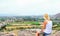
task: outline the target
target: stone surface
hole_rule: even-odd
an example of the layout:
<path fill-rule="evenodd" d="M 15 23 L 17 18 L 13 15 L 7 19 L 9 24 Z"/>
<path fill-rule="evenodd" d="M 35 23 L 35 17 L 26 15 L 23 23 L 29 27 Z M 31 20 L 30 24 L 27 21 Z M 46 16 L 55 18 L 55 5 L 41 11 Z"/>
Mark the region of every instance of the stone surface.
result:
<path fill-rule="evenodd" d="M 15 30 L 16 33 L 14 33 L 14 31 L 11 31 L 9 33 L 0 32 L 0 36 L 14 36 L 17 35 L 17 36 L 35 36 L 36 35 L 36 31 L 38 31 L 39 33 L 40 29 L 26 29 L 26 30 L 18 30 L 18 31 Z M 51 34 L 51 36 L 60 36 L 60 31 L 56 31 L 56 32 L 55 31 L 52 31 L 55 32 L 54 34 Z M 18 33 L 16 34 L 16 33 Z"/>

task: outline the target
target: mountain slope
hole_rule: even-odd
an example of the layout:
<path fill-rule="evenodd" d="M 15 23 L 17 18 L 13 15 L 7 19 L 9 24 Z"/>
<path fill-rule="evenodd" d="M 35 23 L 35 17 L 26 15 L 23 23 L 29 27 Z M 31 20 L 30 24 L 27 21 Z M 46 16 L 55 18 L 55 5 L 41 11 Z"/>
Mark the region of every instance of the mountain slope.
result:
<path fill-rule="evenodd" d="M 54 14 L 54 18 L 60 18 L 60 13 L 59 13 L 55 15 Z"/>

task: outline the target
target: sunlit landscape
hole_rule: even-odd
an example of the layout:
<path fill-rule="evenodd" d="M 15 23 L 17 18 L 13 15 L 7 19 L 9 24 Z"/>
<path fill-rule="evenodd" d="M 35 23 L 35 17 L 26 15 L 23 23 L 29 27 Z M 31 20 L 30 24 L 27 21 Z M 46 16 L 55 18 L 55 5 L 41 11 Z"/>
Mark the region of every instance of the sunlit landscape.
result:
<path fill-rule="evenodd" d="M 46 27 L 46 24 L 48 24 L 49 26 L 48 27 L 50 27 L 50 28 L 47 28 L 53 31 L 51 32 L 51 36 L 60 36 L 60 0 L 0 0 L 0 36 L 36 36 L 36 33 L 39 32 L 39 36 L 42 36 L 44 34 L 44 32 L 41 32 L 43 27 L 45 27 L 44 29 L 46 29 L 47 27 Z M 46 23 L 46 22 L 44 23 L 45 20 L 49 20 L 53 22 L 51 22 L 48 24 L 48 23 Z M 46 19 L 46 16 L 44 14 L 48 14 Z M 52 26 L 50 27 L 50 25 Z M 48 31 L 50 32 L 49 30 Z M 45 24 L 46 23 L 46 24 Z M 51 24 L 50 24 L 51 23 Z M 50 25 L 49 24 L 50 24 Z M 44 25 L 44 26 L 43 26 Z M 50 33 L 49 34 L 50 34 Z"/>
<path fill-rule="evenodd" d="M 41 24 L 43 22 L 44 19 L 43 19 L 43 16 L 42 17 L 41 16 L 34 16 L 32 17 L 32 16 L 13 16 L 13 17 L 10 16 L 10 17 L 6 16 L 5 17 L 0 17 L 0 23 L 1 25 L 0 25 L 0 31 L 1 33 L 4 32 L 5 34 L 8 34 L 12 32 L 16 35 L 23 36 L 22 34 L 26 33 L 27 34 L 28 33 L 29 34 L 30 33 L 31 35 L 28 35 L 28 36 L 32 36 L 33 35 L 34 36 L 37 30 L 39 30 L 40 32 L 41 26 L 42 24 Z M 55 34 L 58 32 L 59 33 L 60 32 L 60 19 L 58 15 L 60 15 L 60 13 L 57 14 L 53 16 L 51 16 L 52 19 L 51 19 L 53 21 L 53 32 L 52 32 L 52 35 Z M 17 33 L 21 33 L 21 34 L 17 34 Z M 56 16 L 54 17 L 54 16 Z M 20 31 L 18 32 L 18 31 Z M 31 31 L 29 32 L 29 31 Z M 23 33 L 23 32 L 25 32 Z M 57 17 L 58 16 L 58 17 Z M 41 17 L 41 18 L 40 17 Z M 11 34 L 12 35 L 12 34 Z M 27 36 L 27 35 L 26 36 Z"/>

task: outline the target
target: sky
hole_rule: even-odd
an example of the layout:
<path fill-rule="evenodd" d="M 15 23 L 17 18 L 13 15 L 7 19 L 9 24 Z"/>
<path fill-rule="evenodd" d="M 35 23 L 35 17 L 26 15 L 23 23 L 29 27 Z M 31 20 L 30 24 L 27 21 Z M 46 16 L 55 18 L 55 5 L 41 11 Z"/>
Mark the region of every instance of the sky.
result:
<path fill-rule="evenodd" d="M 46 13 L 48 13 L 50 15 L 54 15 L 58 13 L 60 13 L 60 0 L 0 0 L 0 16 L 25 16 L 32 15 L 30 16 L 35 15 L 42 15 Z"/>

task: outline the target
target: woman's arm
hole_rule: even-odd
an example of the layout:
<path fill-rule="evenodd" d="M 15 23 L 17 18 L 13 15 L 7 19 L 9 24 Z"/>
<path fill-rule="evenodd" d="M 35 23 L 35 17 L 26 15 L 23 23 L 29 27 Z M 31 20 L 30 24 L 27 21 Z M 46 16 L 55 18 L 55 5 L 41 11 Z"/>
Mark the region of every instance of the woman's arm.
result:
<path fill-rule="evenodd" d="M 44 20 L 43 25 L 41 29 L 42 33 L 46 27 L 47 21 L 45 21 Z"/>

